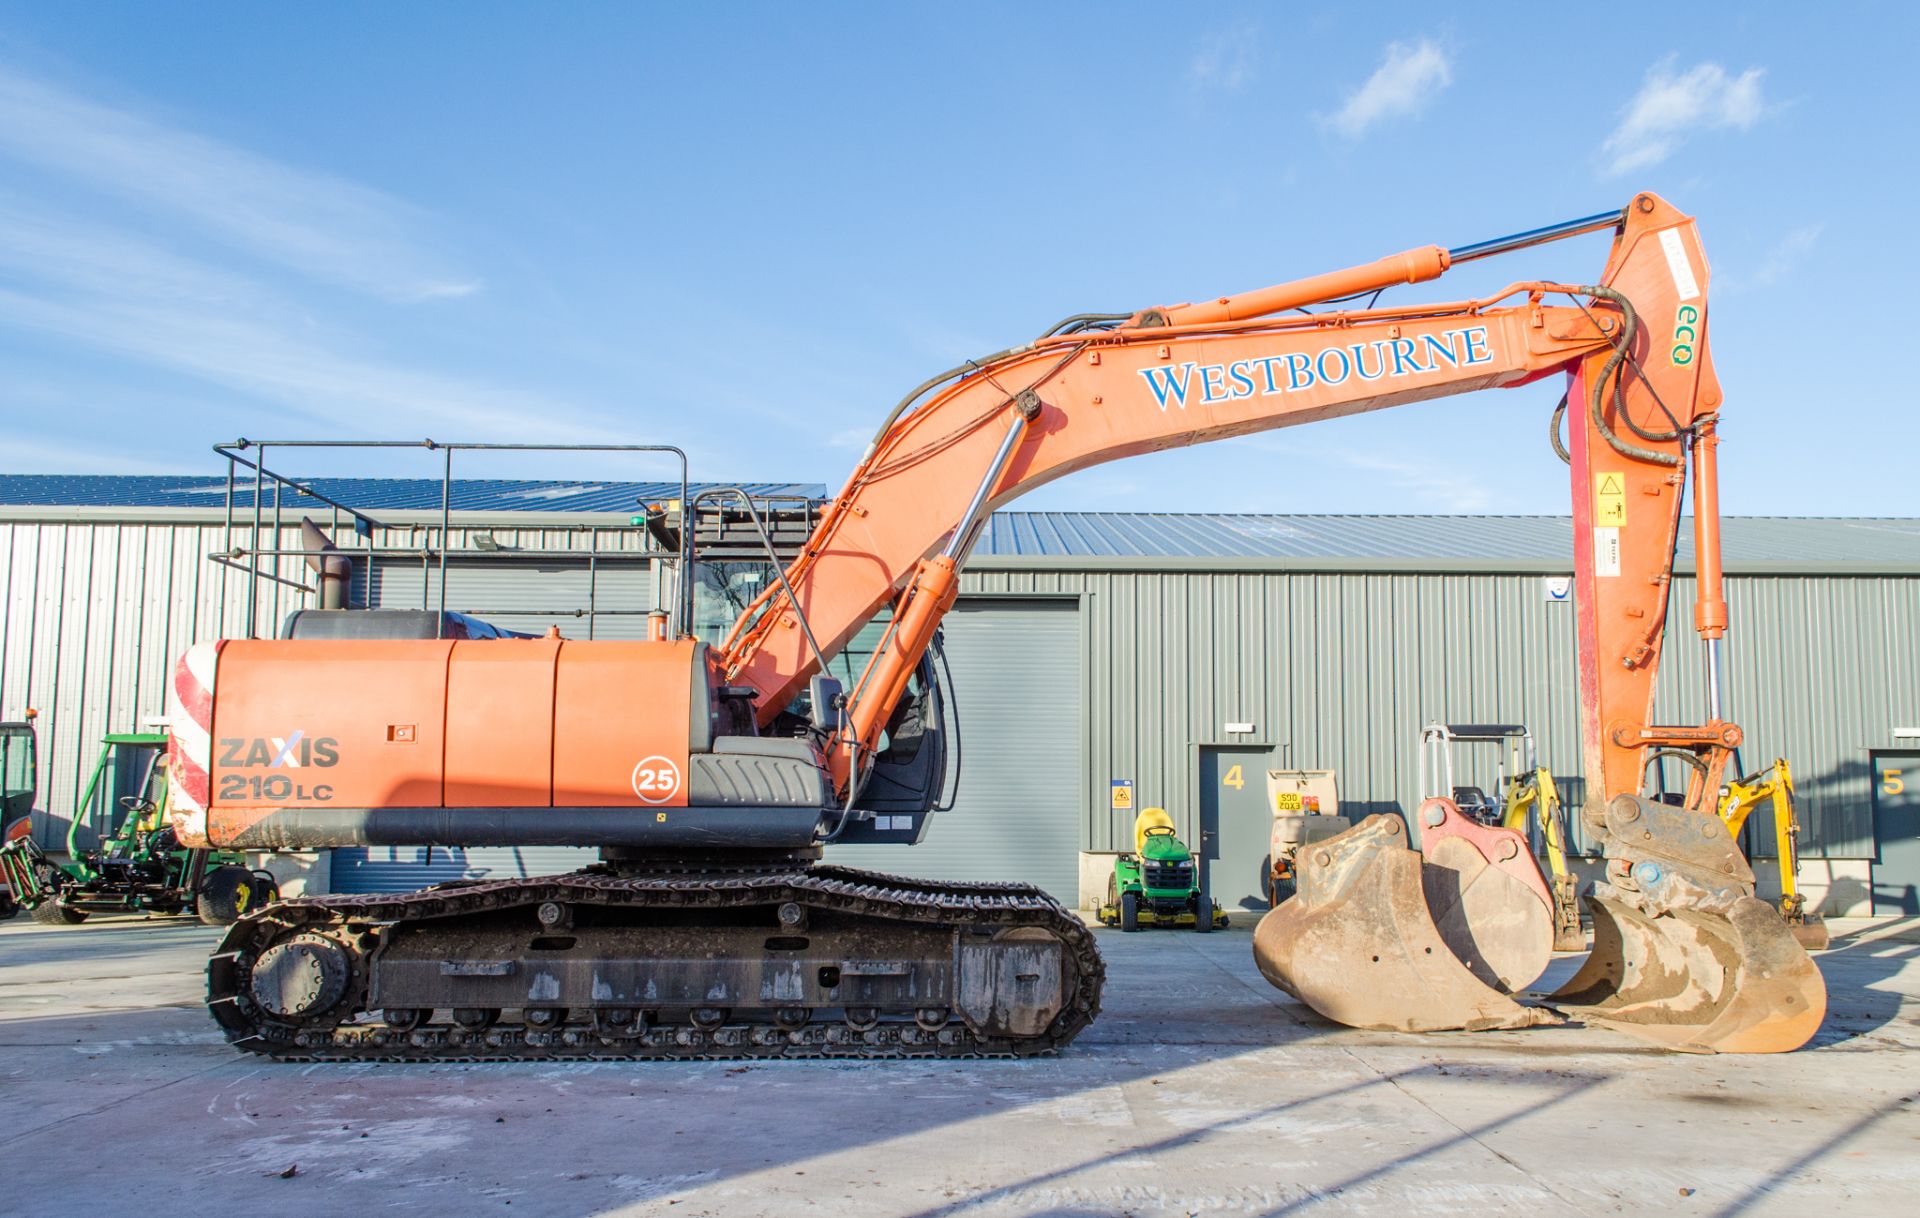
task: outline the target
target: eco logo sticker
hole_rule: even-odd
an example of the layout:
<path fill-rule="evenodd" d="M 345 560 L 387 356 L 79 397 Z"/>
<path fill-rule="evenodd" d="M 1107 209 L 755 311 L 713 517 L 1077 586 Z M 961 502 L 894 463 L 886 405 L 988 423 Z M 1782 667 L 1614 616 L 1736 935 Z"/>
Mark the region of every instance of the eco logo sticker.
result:
<path fill-rule="evenodd" d="M 1697 307 L 1689 304 L 1683 304 L 1677 309 L 1673 345 L 1670 351 L 1670 362 L 1677 367 L 1684 367 L 1693 363 L 1695 356 L 1695 348 L 1700 336 L 1700 315 Z"/>

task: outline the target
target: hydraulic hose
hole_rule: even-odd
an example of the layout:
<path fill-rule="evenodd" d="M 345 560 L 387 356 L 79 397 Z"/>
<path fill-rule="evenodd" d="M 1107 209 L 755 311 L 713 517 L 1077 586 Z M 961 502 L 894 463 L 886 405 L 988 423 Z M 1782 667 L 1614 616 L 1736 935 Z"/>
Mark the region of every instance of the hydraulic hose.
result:
<path fill-rule="evenodd" d="M 1611 381 L 1614 411 L 1641 438 L 1655 443 L 1679 438 L 1680 430 L 1669 433 L 1653 433 L 1640 428 L 1628 415 L 1625 392 L 1625 368 L 1638 327 L 1637 313 L 1625 295 L 1609 287 L 1590 285 L 1576 288 L 1574 292 L 1614 303 L 1622 312 L 1622 329 L 1611 356 L 1597 379 L 1590 398 L 1590 415 L 1595 428 L 1615 451 L 1630 458 L 1667 466 L 1681 466 L 1684 457 L 1636 445 L 1622 439 L 1607 422 L 1604 416 L 1607 388 Z"/>

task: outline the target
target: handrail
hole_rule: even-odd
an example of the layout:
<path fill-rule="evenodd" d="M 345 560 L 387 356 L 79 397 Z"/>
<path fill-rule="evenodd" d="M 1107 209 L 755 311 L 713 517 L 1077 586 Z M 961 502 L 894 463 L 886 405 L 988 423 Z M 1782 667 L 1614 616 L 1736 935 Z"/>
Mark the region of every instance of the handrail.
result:
<path fill-rule="evenodd" d="M 452 469 L 454 452 L 661 453 L 678 458 L 681 504 L 689 500 L 689 464 L 686 452 L 677 446 L 650 444 L 565 444 L 446 442 L 431 440 L 255 440 L 243 437 L 211 446 L 228 463 L 225 502 L 225 549 L 209 557 L 222 568 L 221 600 L 225 603 L 225 570 L 242 569 L 238 559 L 244 555 L 249 578 L 246 607 L 248 637 L 256 637 L 260 579 L 304 589 L 308 586 L 278 574 L 278 559 L 289 552 L 278 548 L 244 548 L 234 545 L 235 488 L 241 466 L 252 471 L 252 537 L 256 543 L 265 527 L 264 506 L 269 478 L 272 484 L 274 537 L 280 538 L 283 489 L 333 507 L 336 530 L 340 513 L 352 519 L 354 533 L 371 541 L 374 529 L 390 527 L 370 515 L 315 490 L 310 482 L 273 471 L 266 463 L 269 449 L 413 449 L 441 453 L 439 546 L 399 552 L 419 555 L 423 564 L 433 562 L 438 569 L 438 636 L 444 629 L 453 483 Z M 675 609 L 674 634 L 691 633 L 690 592 Z M 680 583 L 691 587 L 690 537 L 682 546 Z M 394 550 L 371 546 L 359 551 L 370 558 Z M 260 559 L 274 557 L 275 571 L 262 571 Z"/>

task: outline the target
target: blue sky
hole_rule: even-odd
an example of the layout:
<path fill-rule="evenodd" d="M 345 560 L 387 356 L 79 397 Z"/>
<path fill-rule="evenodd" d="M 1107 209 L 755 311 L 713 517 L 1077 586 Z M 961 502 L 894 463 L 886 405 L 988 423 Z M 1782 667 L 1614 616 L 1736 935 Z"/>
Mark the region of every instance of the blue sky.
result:
<path fill-rule="evenodd" d="M 1920 104 L 1909 57 L 1920 23 L 1908 5 L 1674 6 L 1634 19 L 1530 5 L 989 5 L 21 4 L 0 3 L 0 471 L 213 472 L 209 443 L 242 435 L 682 443 L 699 478 L 839 481 L 892 401 L 930 372 L 1026 338 L 1071 311 L 1131 309 L 1255 287 L 1431 242 L 1450 246 L 1612 207 L 1650 188 L 1699 216 L 1715 273 L 1715 355 L 1725 388 L 1724 505 L 1735 513 L 1920 514 L 1904 290 L 1915 281 L 1913 131 Z M 1543 428 L 1558 388 L 1541 384 L 1159 455 L 1089 471 L 1039 490 L 1024 506 L 1100 510 L 1564 512 L 1568 490 Z M 1590 279 L 1602 266 L 1603 237 L 1473 266 L 1399 298 L 1451 299 L 1518 278 Z M 652 470 L 618 461 L 490 461 L 470 473 L 603 477 Z M 389 464 L 337 460 L 299 473 L 404 472 Z"/>

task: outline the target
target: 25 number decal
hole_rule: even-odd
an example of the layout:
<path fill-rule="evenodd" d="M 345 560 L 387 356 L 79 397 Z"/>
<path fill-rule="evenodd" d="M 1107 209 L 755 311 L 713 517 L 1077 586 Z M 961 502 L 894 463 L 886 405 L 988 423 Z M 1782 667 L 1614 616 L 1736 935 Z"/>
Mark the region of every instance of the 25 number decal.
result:
<path fill-rule="evenodd" d="M 669 802 L 679 793 L 681 782 L 680 772 L 673 760 L 655 755 L 641 760 L 633 770 L 631 782 L 636 795 L 643 803 L 657 805 Z"/>

